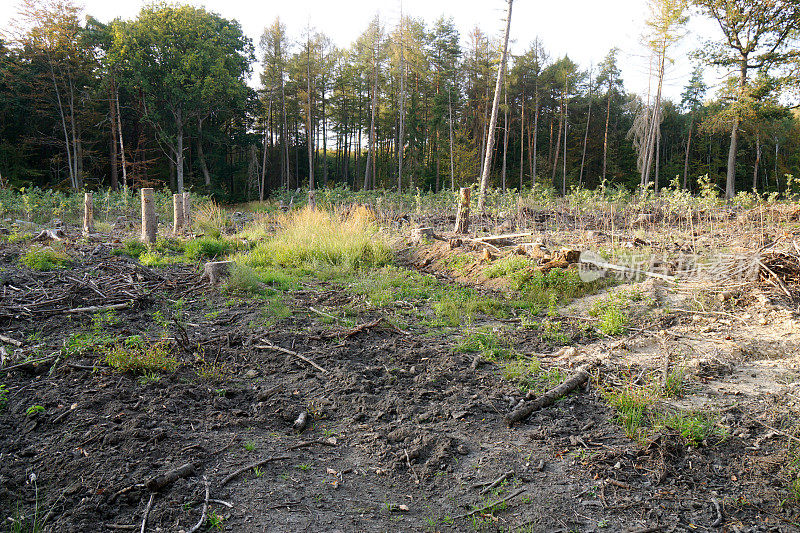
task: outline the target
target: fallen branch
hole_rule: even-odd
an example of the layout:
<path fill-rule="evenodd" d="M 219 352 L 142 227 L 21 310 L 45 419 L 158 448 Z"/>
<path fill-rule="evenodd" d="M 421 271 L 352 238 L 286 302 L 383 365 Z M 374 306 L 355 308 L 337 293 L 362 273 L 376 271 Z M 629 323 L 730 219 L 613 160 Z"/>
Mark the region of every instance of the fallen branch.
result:
<path fill-rule="evenodd" d="M 50 362 L 56 359 L 58 355 L 53 355 L 48 357 L 32 360 L 24 361 L 20 363 L 6 367 L 0 369 L 0 371 L 5 371 L 5 372 L 35 364 Z"/>
<path fill-rule="evenodd" d="M 206 521 L 207 511 L 209 502 L 210 492 L 210 485 L 206 477 L 203 475 L 203 481 L 205 488 L 205 497 L 204 501 L 200 520 L 187 532 L 190 533 L 194 533 L 198 531 Z"/>
<path fill-rule="evenodd" d="M 220 488 L 224 486 L 239 475 L 247 471 L 264 465 L 268 463 L 273 461 L 290 459 L 289 456 L 272 456 L 254 463 L 250 464 L 235 471 L 230 474 L 224 478 L 220 484 Z"/>
<path fill-rule="evenodd" d="M 329 333 L 322 335 L 322 338 L 330 338 L 339 337 L 348 338 L 362 332 L 375 327 L 384 322 L 389 326 L 389 328 L 403 335 L 408 335 L 409 333 L 397 327 L 384 317 L 379 317 L 379 318 L 370 322 L 358 325 L 343 333 Z"/>
<path fill-rule="evenodd" d="M 110 310 L 117 310 L 124 309 L 130 306 L 132 301 L 123 303 L 106 305 L 102 306 L 94 306 L 82 307 L 66 310 L 63 312 L 67 314 L 92 313 L 99 312 Z"/>
<path fill-rule="evenodd" d="M 524 233 L 506 234 L 487 236 L 473 239 L 473 242 L 486 242 L 500 240 L 507 240 L 512 239 L 532 236 L 533 234 L 529 232 Z"/>
<path fill-rule="evenodd" d="M 481 490 L 480 494 L 483 495 L 487 493 L 492 489 L 498 486 L 504 481 L 510 477 L 514 475 L 514 471 L 508 471 L 490 483 L 486 487 Z"/>
<path fill-rule="evenodd" d="M 146 481 L 145 484 L 146 488 L 151 492 L 157 492 L 161 489 L 179 479 L 188 477 L 194 474 L 196 467 L 196 463 L 187 463 L 179 467 L 166 473 L 155 476 Z"/>
<path fill-rule="evenodd" d="M 454 517 L 454 519 L 460 519 L 465 518 L 492 508 L 512 499 L 525 491 L 525 488 L 520 488 L 508 496 L 502 499 L 488 504 L 478 509 L 473 510 L 468 513 Z"/>
<path fill-rule="evenodd" d="M 526 404 L 512 412 L 505 417 L 507 424 L 510 426 L 527 418 L 535 411 L 553 404 L 559 399 L 574 390 L 588 381 L 589 377 L 589 367 L 582 365 L 573 376 L 534 400 Z"/>
<path fill-rule="evenodd" d="M 420 479 L 413 467 L 411 463 L 410 457 L 408 453 L 407 449 L 404 448 L 404 452 L 407 466 L 412 473 L 415 479 L 415 483 L 418 484 L 420 483 Z"/>
<path fill-rule="evenodd" d="M 339 319 L 333 315 L 329 313 L 319 310 L 314 307 L 309 307 L 309 310 L 324 317 L 329 318 L 335 321 L 338 321 Z"/>
<path fill-rule="evenodd" d="M 315 445 L 320 445 L 334 447 L 337 445 L 335 443 L 322 440 L 314 440 L 312 441 L 304 441 L 289 447 L 287 450 L 294 450 L 309 447 Z"/>
<path fill-rule="evenodd" d="M 268 349 L 281 352 L 295 357 L 303 361 L 325 374 L 329 372 L 310 359 L 294 351 L 276 345 L 266 339 L 261 339 L 261 342 L 266 343 L 262 345 L 256 345 L 255 349 Z"/>
<path fill-rule="evenodd" d="M 676 277 L 644 270 L 631 268 L 597 260 L 586 259 L 581 256 L 580 263 L 592 265 L 600 269 L 611 270 L 637 275 L 642 275 L 666 281 L 672 283 L 676 282 Z"/>
<path fill-rule="evenodd" d="M 17 347 L 21 347 L 23 344 L 22 342 L 7 336 L 3 335 L 0 334 L 0 341 L 10 344 L 11 344 Z"/>
<path fill-rule="evenodd" d="M 147 504 L 144 512 L 143 519 L 141 524 L 140 533 L 145 533 L 148 518 L 150 510 L 151 510 L 155 495 L 154 493 L 151 493 Z"/>

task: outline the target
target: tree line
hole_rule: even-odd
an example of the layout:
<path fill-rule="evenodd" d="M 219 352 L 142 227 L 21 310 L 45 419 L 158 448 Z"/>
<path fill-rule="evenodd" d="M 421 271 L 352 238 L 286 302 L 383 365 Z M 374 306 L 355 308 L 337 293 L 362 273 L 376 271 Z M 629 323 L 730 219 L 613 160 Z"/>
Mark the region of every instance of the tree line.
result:
<path fill-rule="evenodd" d="M 0 37 L 0 180 L 4 185 L 73 188 L 167 186 L 178 192 L 190 187 L 229 200 L 262 199 L 278 188 L 347 186 L 353 189 L 438 190 L 474 184 L 486 169 L 490 186 L 521 189 L 543 181 L 562 193 L 573 187 L 621 186 L 629 188 L 696 187 L 696 177 L 704 175 L 730 198 L 738 191 L 784 192 L 800 169 L 800 124 L 791 98 L 800 86 L 797 81 L 800 8 L 794 0 L 650 0 L 644 42 L 650 52 L 651 89 L 647 95 L 627 92 L 621 75 L 619 49 L 609 50 L 597 65 L 579 65 L 568 56 L 553 56 L 536 37 L 520 55 L 509 54 L 501 73 L 504 42 L 476 26 L 466 35 L 459 34 L 452 18 L 442 17 L 431 24 L 404 14 L 392 25 L 376 16 L 350 46 L 338 47 L 322 32 L 308 26 L 291 35 L 279 18 L 267 24 L 257 44 L 244 34 L 239 23 L 195 6 L 157 3 L 144 8 L 135 19 L 104 23 L 84 13 L 70 0 L 25 0 L 15 24 Z M 696 66 L 679 100 L 663 98 L 663 83 L 677 43 L 684 37 L 688 16 L 710 17 L 721 28 L 719 37 L 704 43 L 694 57 Z M 725 75 L 721 88 L 712 95 L 703 78 L 710 67 Z M 256 62 L 260 72 L 257 90 L 247 84 Z"/>

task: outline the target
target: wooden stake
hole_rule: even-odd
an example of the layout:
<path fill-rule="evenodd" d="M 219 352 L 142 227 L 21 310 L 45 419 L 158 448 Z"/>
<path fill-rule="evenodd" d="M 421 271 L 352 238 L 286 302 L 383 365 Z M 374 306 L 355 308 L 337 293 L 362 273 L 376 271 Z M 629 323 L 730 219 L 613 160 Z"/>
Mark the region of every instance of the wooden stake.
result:
<path fill-rule="evenodd" d="M 155 244 L 157 236 L 157 226 L 154 196 L 154 188 L 141 188 L 142 220 L 142 241 L 148 244 Z"/>
<path fill-rule="evenodd" d="M 93 194 L 92 192 L 85 193 L 84 206 L 84 210 L 83 233 L 87 235 L 94 232 L 93 207 Z"/>
<path fill-rule="evenodd" d="M 173 195 L 173 234 L 178 234 L 181 230 L 184 224 L 184 197 L 183 193 L 177 193 Z"/>
<path fill-rule="evenodd" d="M 467 234 L 469 227 L 470 190 L 467 186 L 460 189 L 460 197 L 458 210 L 455 227 L 454 231 L 459 234 Z"/>

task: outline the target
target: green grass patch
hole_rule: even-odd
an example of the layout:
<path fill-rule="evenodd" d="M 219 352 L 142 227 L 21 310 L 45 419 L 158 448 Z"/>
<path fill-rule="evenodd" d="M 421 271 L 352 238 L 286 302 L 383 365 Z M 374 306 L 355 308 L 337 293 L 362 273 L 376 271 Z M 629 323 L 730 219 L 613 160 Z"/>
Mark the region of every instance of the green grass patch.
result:
<path fill-rule="evenodd" d="M 50 271 L 64 268 L 72 262 L 70 258 L 66 253 L 54 250 L 53 248 L 47 247 L 33 246 L 21 257 L 21 262 L 26 266 L 32 270 L 41 271 Z"/>
<path fill-rule="evenodd" d="M 653 384 L 639 386 L 631 385 L 607 389 L 603 393 L 604 400 L 617 412 L 617 419 L 628 437 L 643 442 L 651 434 L 660 430 L 667 429 L 677 432 L 688 446 L 699 446 L 714 438 L 722 442 L 727 436 L 727 430 L 718 424 L 717 416 L 712 412 L 686 411 L 665 407 L 661 401 L 664 397 L 664 393 L 659 386 Z"/>
<path fill-rule="evenodd" d="M 509 342 L 495 331 L 489 330 L 469 331 L 454 348 L 454 352 L 471 353 L 480 353 L 486 359 L 492 361 L 506 360 L 514 356 L 514 352 Z"/>
<path fill-rule="evenodd" d="M 628 311 L 632 300 L 625 293 L 615 293 L 606 297 L 601 298 L 594 302 L 589 311 L 590 316 L 598 318 L 597 329 L 604 334 L 610 336 L 619 335 L 626 332 L 630 321 Z"/>
<path fill-rule="evenodd" d="M 185 254 L 187 258 L 195 260 L 206 259 L 212 259 L 219 258 L 231 252 L 233 243 L 220 237 L 205 236 L 200 238 L 192 240 L 186 243 L 185 248 Z"/>
<path fill-rule="evenodd" d="M 142 254 L 146 253 L 148 249 L 146 245 L 140 240 L 133 239 L 124 241 L 122 247 L 112 251 L 112 255 L 117 256 L 127 256 L 138 260 Z"/>
<path fill-rule="evenodd" d="M 236 294 L 250 294 L 260 296 L 272 296 L 277 291 L 286 291 L 297 287 L 299 282 L 297 278 L 284 271 L 269 268 L 258 270 L 235 262 L 231 269 L 230 274 L 221 287 L 224 292 Z"/>
<path fill-rule="evenodd" d="M 468 255 L 462 254 L 450 254 L 442 260 L 441 264 L 447 269 L 461 273 L 465 272 L 467 266 L 475 262 L 474 258 Z"/>
<path fill-rule="evenodd" d="M 161 267 L 176 264 L 185 264 L 191 262 L 189 259 L 182 255 L 166 255 L 157 251 L 148 251 L 140 255 L 139 261 L 142 265 L 150 267 Z"/>
<path fill-rule="evenodd" d="M 645 426 L 649 423 L 648 414 L 650 409 L 658 397 L 650 388 L 638 387 L 632 385 L 622 388 L 605 390 L 603 395 L 608 404 L 617 411 L 617 420 L 623 428 L 628 437 L 634 439 L 642 439 L 646 433 Z"/>
<path fill-rule="evenodd" d="M 509 255 L 493 263 L 485 268 L 484 275 L 490 279 L 513 276 L 518 279 L 522 279 L 534 269 L 535 263 L 525 256 L 515 255 Z"/>

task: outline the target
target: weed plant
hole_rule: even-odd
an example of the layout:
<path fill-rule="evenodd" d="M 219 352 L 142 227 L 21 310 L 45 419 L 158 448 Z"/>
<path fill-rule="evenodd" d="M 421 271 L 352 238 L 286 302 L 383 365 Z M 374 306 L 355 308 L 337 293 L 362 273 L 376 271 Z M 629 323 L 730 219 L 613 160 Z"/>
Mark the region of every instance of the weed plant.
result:
<path fill-rule="evenodd" d="M 143 373 L 148 372 L 171 372 L 178 368 L 178 362 L 171 353 L 168 341 L 163 339 L 153 342 L 145 341 L 140 337 L 130 337 L 123 342 L 112 345 L 104 349 L 104 359 L 107 364 L 119 372 Z"/>

